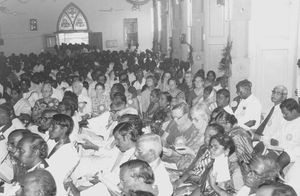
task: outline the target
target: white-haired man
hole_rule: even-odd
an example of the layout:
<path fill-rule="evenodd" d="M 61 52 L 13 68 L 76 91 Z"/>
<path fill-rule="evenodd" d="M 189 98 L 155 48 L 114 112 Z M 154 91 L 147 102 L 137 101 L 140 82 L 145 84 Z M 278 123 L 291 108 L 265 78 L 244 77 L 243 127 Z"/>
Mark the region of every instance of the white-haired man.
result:
<path fill-rule="evenodd" d="M 170 181 L 169 175 L 164 166 L 160 158 L 160 154 L 162 153 L 162 144 L 161 140 L 159 136 L 154 134 L 145 134 L 140 137 L 137 142 L 136 147 L 136 156 L 137 158 L 142 160 L 148 162 L 152 169 L 154 173 L 155 180 L 154 185 L 156 185 L 158 189 L 158 196 L 168 196 L 172 195 L 173 191 L 173 189 L 172 185 Z"/>
<path fill-rule="evenodd" d="M 74 83 L 73 81 L 72 88 L 73 92 L 78 96 L 78 103 L 79 115 L 84 118 L 89 117 L 91 115 L 92 111 L 92 103 L 91 98 L 87 96 L 82 93 L 83 91 L 83 84 L 79 81 L 75 81 Z"/>

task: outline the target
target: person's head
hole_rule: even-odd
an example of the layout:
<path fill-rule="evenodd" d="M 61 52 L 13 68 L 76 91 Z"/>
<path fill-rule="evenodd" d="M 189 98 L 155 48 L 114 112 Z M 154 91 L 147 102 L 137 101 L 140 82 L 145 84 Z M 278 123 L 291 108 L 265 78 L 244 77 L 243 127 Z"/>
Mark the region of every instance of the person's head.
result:
<path fill-rule="evenodd" d="M 120 83 L 115 83 L 112 87 L 110 91 L 110 96 L 111 100 L 113 98 L 115 93 L 119 93 L 123 94 L 125 93 L 125 89 L 123 85 Z"/>
<path fill-rule="evenodd" d="M 172 108 L 172 117 L 176 123 L 180 131 L 185 131 L 184 128 L 186 127 L 185 123 L 186 123 L 190 120 L 189 117 L 189 108 L 188 104 L 184 103 L 180 103 L 176 105 Z"/>
<path fill-rule="evenodd" d="M 27 92 L 29 89 L 31 85 L 30 80 L 30 79 L 25 78 L 21 80 L 20 83 L 20 87 L 22 91 L 23 92 Z"/>
<path fill-rule="evenodd" d="M 152 186 L 154 182 L 154 174 L 152 169 L 148 163 L 144 161 L 140 160 L 129 160 L 121 165 L 120 168 L 120 176 L 119 174 L 120 180 L 119 187 L 125 195 L 128 194 L 129 190 L 133 190 L 133 191 L 137 190 L 150 191 L 152 192 L 153 188 Z"/>
<path fill-rule="evenodd" d="M 147 75 L 146 82 L 147 87 L 151 88 L 154 87 L 155 87 L 155 80 L 154 76 L 150 75 L 148 77 Z"/>
<path fill-rule="evenodd" d="M 206 129 L 204 135 L 204 142 L 206 146 L 209 146 L 210 141 L 211 137 L 217 134 L 224 134 L 225 132 L 224 128 L 221 125 L 214 123 L 210 124 L 206 127 Z"/>
<path fill-rule="evenodd" d="M 19 101 L 22 97 L 22 92 L 20 88 L 16 87 L 15 87 L 11 89 L 11 94 L 12 102 L 15 103 Z"/>
<path fill-rule="evenodd" d="M 61 83 L 63 79 L 63 76 L 64 78 L 62 71 L 61 73 L 60 71 L 56 73 L 56 81 L 59 83 Z"/>
<path fill-rule="evenodd" d="M 76 105 L 75 105 L 76 103 L 70 99 L 67 99 L 63 100 L 63 101 L 59 103 L 58 108 L 59 113 L 67 115 L 71 117 L 75 114 L 76 109 Z"/>
<path fill-rule="evenodd" d="M 283 115 L 283 118 L 288 121 L 291 121 L 299 117 L 300 110 L 298 102 L 294 99 L 293 98 L 289 98 L 285 100 L 280 104 L 280 108 Z"/>
<path fill-rule="evenodd" d="M 233 125 L 237 124 L 237 120 L 234 115 L 230 114 L 224 110 L 221 110 L 213 120 L 212 118 L 212 121 L 219 124 L 224 127 L 224 128 L 226 132 L 230 132 L 230 131 L 233 126 Z"/>
<path fill-rule="evenodd" d="M 144 76 L 143 71 L 142 69 L 138 69 L 135 73 L 136 79 L 140 81 L 142 80 Z"/>
<path fill-rule="evenodd" d="M 113 120 L 117 120 L 118 115 L 119 117 L 120 111 L 121 111 L 126 108 L 127 100 L 126 101 L 126 96 L 124 94 L 120 93 L 116 92 L 118 93 L 115 93 L 111 101 L 112 102 L 110 106 L 110 110 L 111 116 Z"/>
<path fill-rule="evenodd" d="M 188 83 L 188 85 L 192 84 L 193 80 L 193 75 L 191 71 L 189 71 L 185 73 L 184 79 L 187 85 Z"/>
<path fill-rule="evenodd" d="M 160 91 L 161 93 L 160 89 L 153 89 L 150 94 L 150 102 L 155 103 L 159 102 L 160 96 Z"/>
<path fill-rule="evenodd" d="M 138 140 L 136 144 L 136 152 L 135 154 L 138 159 L 145 161 L 149 163 L 150 163 L 158 159 L 162 151 L 162 142 L 160 136 L 159 136 L 155 134 L 143 134 Z"/>
<path fill-rule="evenodd" d="M 82 82 L 78 81 L 74 81 L 72 85 L 72 89 L 74 93 L 78 96 L 82 93 L 83 86 Z"/>
<path fill-rule="evenodd" d="M 164 82 L 168 82 L 168 80 L 172 77 L 171 72 L 166 71 L 166 72 L 163 73 L 162 78 L 163 83 Z"/>
<path fill-rule="evenodd" d="M 265 182 L 270 181 L 274 181 L 278 178 L 280 169 L 280 167 L 276 160 L 265 156 L 259 155 L 256 156 L 255 155 L 249 165 L 248 169 L 247 174 L 244 178 L 245 185 L 255 190 L 256 189 Z"/>
<path fill-rule="evenodd" d="M 174 90 L 177 89 L 178 81 L 174 78 L 170 78 L 168 81 L 168 85 L 170 90 Z"/>
<path fill-rule="evenodd" d="M 192 121 L 196 128 L 200 129 L 200 130 L 204 127 L 202 126 L 206 126 L 209 121 L 209 114 L 210 112 L 208 107 L 207 104 L 202 103 L 194 105 L 191 109 L 190 114 Z"/>
<path fill-rule="evenodd" d="M 245 99 L 247 98 L 251 95 L 252 91 L 251 93 L 252 84 L 249 80 L 245 79 L 246 80 L 241 80 L 243 81 L 238 82 L 236 86 L 237 94 L 240 98 Z"/>
<path fill-rule="evenodd" d="M 39 127 L 39 130 L 43 131 L 41 132 L 46 132 L 51 126 L 52 117 L 56 114 L 60 113 L 59 112 L 58 110 L 51 109 L 47 109 L 45 110 L 44 110 L 41 116 Z"/>
<path fill-rule="evenodd" d="M 223 154 L 228 157 L 234 153 L 235 149 L 235 145 L 232 139 L 232 138 L 225 134 L 217 134 L 213 136 L 212 136 L 209 143 L 210 149 L 210 153 L 212 158 L 214 159 L 219 156 Z"/>
<path fill-rule="evenodd" d="M 44 83 L 41 89 L 42 97 L 45 98 L 50 98 L 53 93 L 52 87 L 50 83 Z"/>
<path fill-rule="evenodd" d="M 24 135 L 22 139 L 18 142 L 17 146 L 17 150 L 15 154 L 16 157 L 23 167 L 24 167 L 28 170 L 32 168 L 36 165 L 43 160 L 47 158 L 48 152 L 48 146 L 46 142 L 40 135 L 32 133 L 31 133 Z"/>
<path fill-rule="evenodd" d="M 220 89 L 219 91 L 218 89 L 216 96 L 216 100 L 217 106 L 223 108 L 228 105 L 229 105 L 230 101 L 230 94 L 229 90 L 225 89 Z"/>
<path fill-rule="evenodd" d="M 74 125 L 74 123 L 71 117 L 67 115 L 63 114 L 55 114 L 52 118 L 52 126 L 49 130 L 49 139 L 51 139 L 57 142 L 58 141 L 68 139 L 73 129 Z"/>
<path fill-rule="evenodd" d="M 214 82 L 216 78 L 216 73 L 213 71 L 211 70 L 207 72 L 207 76 L 206 79 L 210 82 Z"/>
<path fill-rule="evenodd" d="M 9 153 L 11 157 L 15 158 L 15 154 L 17 150 L 17 145 L 18 143 L 24 136 L 25 135 L 30 133 L 30 131 L 26 129 L 17 129 L 13 131 L 8 135 L 7 146 L 8 153 Z"/>
<path fill-rule="evenodd" d="M 105 91 L 105 85 L 103 83 L 99 82 L 95 85 L 95 90 L 97 95 L 100 95 L 104 93 Z"/>
<path fill-rule="evenodd" d="M 228 87 L 228 77 L 227 76 L 223 76 L 221 77 L 220 78 L 220 86 L 224 89 Z"/>
<path fill-rule="evenodd" d="M 142 133 L 141 129 L 137 128 L 134 124 L 133 122 L 121 122 L 113 129 L 113 133 L 115 140 L 116 145 L 119 149 L 121 152 L 125 152 L 131 148 L 136 146 L 135 145 L 137 140 L 142 134 Z"/>
<path fill-rule="evenodd" d="M 36 169 L 36 170 L 26 173 L 20 182 L 20 189 L 16 192 L 16 196 L 55 196 L 56 194 L 56 184 L 54 179 L 52 175 L 47 170 L 41 169 Z"/>
<path fill-rule="evenodd" d="M 107 78 L 104 74 L 101 74 L 97 76 L 97 81 L 98 83 L 102 83 L 104 86 L 106 84 Z"/>
<path fill-rule="evenodd" d="M 194 88 L 203 88 L 204 84 L 204 80 L 203 77 L 202 77 L 199 75 L 195 75 L 193 80 Z"/>
<path fill-rule="evenodd" d="M 287 97 L 288 91 L 286 87 L 282 85 L 279 85 L 273 88 L 271 96 L 271 100 L 275 105 L 279 104 L 286 99 L 287 99 Z"/>
<path fill-rule="evenodd" d="M 172 100 L 172 97 L 169 92 L 162 92 L 160 95 L 159 103 L 160 107 L 166 107 L 170 105 Z"/>
<path fill-rule="evenodd" d="M 256 196 L 297 196 L 297 194 L 294 189 L 290 186 L 289 185 L 278 182 L 269 182 L 271 183 L 266 183 L 262 185 L 258 188 L 256 192 Z"/>
<path fill-rule="evenodd" d="M 3 107 L 0 107 L 0 127 L 5 125 L 10 122 L 10 114 L 8 110 Z"/>

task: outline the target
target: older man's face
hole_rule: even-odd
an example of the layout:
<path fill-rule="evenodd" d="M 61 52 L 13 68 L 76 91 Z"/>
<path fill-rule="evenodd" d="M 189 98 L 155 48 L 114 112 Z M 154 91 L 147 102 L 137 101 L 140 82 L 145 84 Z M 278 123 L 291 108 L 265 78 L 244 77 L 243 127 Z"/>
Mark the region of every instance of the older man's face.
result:
<path fill-rule="evenodd" d="M 278 104 L 282 102 L 286 97 L 286 96 L 283 92 L 283 91 L 277 88 L 274 88 L 272 91 L 271 97 L 271 101 L 275 104 Z"/>
<path fill-rule="evenodd" d="M 250 163 L 249 168 L 249 170 L 247 175 L 244 181 L 245 181 L 245 185 L 246 185 L 251 188 L 256 188 L 261 184 L 264 182 L 265 178 L 265 171 L 266 169 L 264 163 L 258 160 L 254 160 Z"/>

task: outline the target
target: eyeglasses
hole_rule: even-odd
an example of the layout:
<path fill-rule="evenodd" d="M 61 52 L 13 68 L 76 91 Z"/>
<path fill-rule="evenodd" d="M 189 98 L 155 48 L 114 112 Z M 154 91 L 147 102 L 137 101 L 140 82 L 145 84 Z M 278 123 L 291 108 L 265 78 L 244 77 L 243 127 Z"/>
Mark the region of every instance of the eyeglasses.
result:
<path fill-rule="evenodd" d="M 270 91 L 273 93 L 271 94 L 281 95 L 285 95 L 286 93 L 281 92 L 274 90 Z"/>
<path fill-rule="evenodd" d="M 113 114 L 115 114 L 121 110 L 111 110 L 109 111 Z"/>

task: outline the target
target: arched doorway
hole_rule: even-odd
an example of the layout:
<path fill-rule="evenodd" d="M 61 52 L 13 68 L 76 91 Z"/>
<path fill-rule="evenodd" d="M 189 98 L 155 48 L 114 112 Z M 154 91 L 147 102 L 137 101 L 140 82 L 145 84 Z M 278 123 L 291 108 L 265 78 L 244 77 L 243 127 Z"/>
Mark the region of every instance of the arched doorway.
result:
<path fill-rule="evenodd" d="M 83 43 L 88 44 L 89 42 L 89 27 L 87 19 L 81 9 L 73 3 L 69 3 L 63 10 L 58 19 L 57 26 L 57 39 L 59 46 L 63 43 L 70 44 L 68 43 L 75 44 L 79 44 Z"/>

